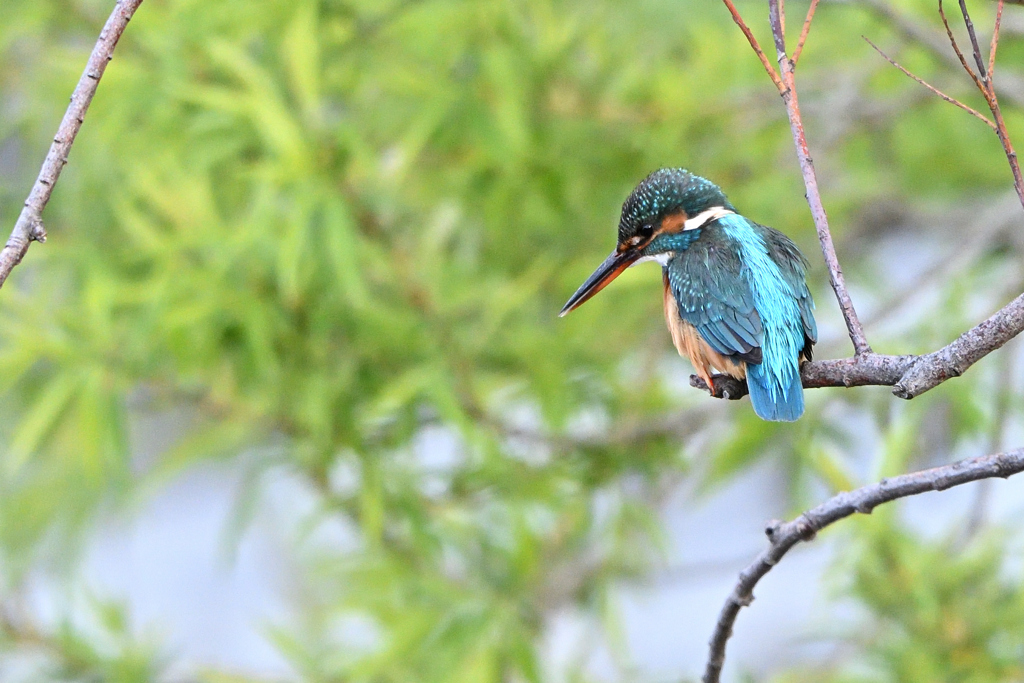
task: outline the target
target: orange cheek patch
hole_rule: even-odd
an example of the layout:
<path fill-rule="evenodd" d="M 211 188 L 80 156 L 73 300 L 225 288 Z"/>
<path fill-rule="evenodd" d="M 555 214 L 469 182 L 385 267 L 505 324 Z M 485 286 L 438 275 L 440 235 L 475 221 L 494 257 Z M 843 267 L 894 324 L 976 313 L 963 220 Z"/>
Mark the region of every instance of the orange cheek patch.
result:
<path fill-rule="evenodd" d="M 663 217 L 660 227 L 659 232 L 674 233 L 682 232 L 685 228 L 685 224 L 689 217 L 685 212 L 680 212 Z"/>

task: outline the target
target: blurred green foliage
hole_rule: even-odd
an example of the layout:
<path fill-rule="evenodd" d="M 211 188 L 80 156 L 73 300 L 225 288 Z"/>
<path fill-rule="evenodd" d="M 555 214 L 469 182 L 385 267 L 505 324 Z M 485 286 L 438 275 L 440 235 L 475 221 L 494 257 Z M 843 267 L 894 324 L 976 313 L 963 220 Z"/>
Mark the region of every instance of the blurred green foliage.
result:
<path fill-rule="evenodd" d="M 856 542 L 844 550 L 847 559 L 838 566 L 846 595 L 855 596 L 864 609 L 863 625 L 848 636 L 852 651 L 839 656 L 838 672 L 798 671 L 779 677 L 777 681 L 831 681 L 836 683 L 961 681 L 967 683 L 1020 680 L 1024 673 L 1024 595 L 1019 568 L 1019 552 L 1005 543 L 999 530 L 983 536 L 957 536 L 936 540 L 923 538 L 903 527 L 889 509 L 868 520 L 857 520 Z"/>
<path fill-rule="evenodd" d="M 218 0 L 146 0 L 118 48 L 47 213 L 50 242 L 33 248 L 0 297 L 0 562 L 3 591 L 16 595 L 34 568 L 71 567 L 99 509 L 123 505 L 209 459 L 252 457 L 257 472 L 288 471 L 320 502 L 308 526 L 344 521 L 358 538 L 354 548 L 326 550 L 295 538 L 315 598 L 297 607 L 303 624 L 274 628 L 274 641 L 306 679 L 320 681 L 538 681 L 546 678 L 538 648 L 551 612 L 570 606 L 608 617 L 611 587 L 656 565 L 662 552 L 658 507 L 681 476 L 700 476 L 711 487 L 769 456 L 789 472 L 793 507 L 933 457 L 924 436 L 942 413 L 943 454 L 992 431 L 998 413 L 986 397 L 996 376 L 983 367 L 905 407 L 882 391 L 814 392 L 806 419 L 789 427 L 760 423 L 744 404 L 716 404 L 678 385 L 689 369 L 673 355 L 663 327 L 657 269 L 632 270 L 600 297 L 563 321 L 554 317 L 561 304 L 612 245 L 619 204 L 638 179 L 659 166 L 684 165 L 721 183 L 744 213 L 787 230 L 814 259 L 817 247 L 782 110 L 743 38 L 715 2 L 540 0 Z M 895 31 L 853 3 L 822 7 L 801 65 L 802 95 L 836 233 L 854 256 L 844 264 L 863 301 L 885 301 L 862 214 L 895 202 L 959 210 L 1010 185 L 998 143 L 984 126 L 921 92 L 878 59 L 858 36 L 895 40 Z M 896 636 L 869 645 L 893 680 L 938 680 L 921 672 L 976 671 L 947 680 L 1009 680 L 1020 676 L 1021 655 L 977 647 L 962 662 L 944 646 L 945 609 L 967 615 L 957 587 L 982 579 L 994 587 L 998 552 L 952 560 L 941 576 L 912 538 L 889 528 L 860 533 L 853 591 Z M 0 216 L 11 223 L 111 2 L 104 0 L 5 0 L 0 7 L 0 168 Z M 99 627 L 52 635 L 54 679 L 150 681 L 163 666 L 158 647 L 136 643 L 114 607 L 98 606 Z M 997 301 L 1006 253 L 942 285 L 940 306 L 896 335 L 871 339 L 879 350 L 921 351 L 943 342 L 978 318 L 973 292 Z M 185 406 L 193 411 L 178 440 L 152 459 L 133 458 L 132 423 L 139 415 Z M 1019 604 L 994 593 L 978 597 L 996 613 L 990 622 L 963 622 L 963 638 L 1019 637 Z M 864 412 L 883 444 L 869 473 L 848 416 Z M 829 117 L 829 94 L 839 88 L 886 110 Z M 820 317 L 835 341 L 840 330 L 821 267 L 815 266 Z M 433 463 L 421 438 L 439 432 L 454 437 L 453 457 Z M 377 636 L 361 648 L 344 641 L 335 625 L 349 617 Z M 908 50 L 907 62 L 929 79 L 948 70 L 925 52 Z M 918 602 L 882 590 L 895 576 L 925 592 Z M 929 3 L 907 1 L 903 10 L 931 18 Z M 25 636 L 8 623 L 9 648 L 17 653 Z M 243 493 L 241 515 L 259 499 L 256 485 Z M 1002 49 L 1008 61 L 1022 50 L 1011 36 Z M 1022 130 L 1019 112 L 1007 106 L 1008 121 Z M 764 12 L 758 3 L 743 3 L 751 18 Z"/>

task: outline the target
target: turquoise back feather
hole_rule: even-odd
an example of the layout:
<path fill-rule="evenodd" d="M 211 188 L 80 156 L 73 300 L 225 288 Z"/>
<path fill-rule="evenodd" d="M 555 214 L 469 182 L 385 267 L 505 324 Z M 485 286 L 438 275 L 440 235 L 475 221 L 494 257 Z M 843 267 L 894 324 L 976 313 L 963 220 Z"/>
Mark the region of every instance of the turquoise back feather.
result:
<path fill-rule="evenodd" d="M 799 355 L 805 344 L 805 333 L 809 338 L 817 337 L 812 314 L 805 315 L 801 303 L 807 286 L 802 282 L 791 282 L 796 274 L 791 264 L 787 264 L 787 274 L 772 257 L 765 235 L 766 229 L 734 213 L 718 220 L 724 232 L 738 247 L 742 268 L 741 275 L 748 283 L 763 327 L 762 362 L 758 365 L 748 363 L 747 374 L 751 399 L 755 412 L 765 420 L 795 421 L 804 412 L 803 393 L 799 369 Z M 811 325 L 804 327 L 807 316 Z M 795 291 L 794 286 L 800 287 L 803 291 Z"/>

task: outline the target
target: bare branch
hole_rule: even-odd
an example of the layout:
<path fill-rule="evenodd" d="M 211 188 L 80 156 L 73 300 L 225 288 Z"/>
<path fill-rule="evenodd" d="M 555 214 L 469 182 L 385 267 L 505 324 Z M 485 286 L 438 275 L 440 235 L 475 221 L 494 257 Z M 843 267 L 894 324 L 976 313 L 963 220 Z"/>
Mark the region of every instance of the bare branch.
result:
<path fill-rule="evenodd" d="M 765 529 L 770 545 L 740 575 L 737 583 L 722 609 L 711 640 L 709 658 L 703 678 L 704 683 L 718 683 L 725 658 L 725 649 L 740 609 L 751 604 L 754 598 L 753 591 L 759 581 L 799 542 L 812 540 L 817 532 L 838 521 L 857 513 L 869 514 L 876 506 L 895 500 L 931 491 L 940 491 L 966 483 L 997 477 L 1006 478 L 1024 471 L 1024 448 L 1005 453 L 962 460 L 953 464 L 886 479 L 850 492 L 843 492 L 787 523 L 772 523 Z"/>
<path fill-rule="evenodd" d="M 785 89 L 777 72 L 770 62 L 750 29 L 745 22 L 732 1 L 733 0 L 722 0 L 730 12 L 734 21 L 739 27 L 746 37 L 749 43 L 761 62 L 769 76 L 780 92 Z"/>
<path fill-rule="evenodd" d="M 786 55 L 785 40 L 785 20 L 783 0 L 769 0 L 769 20 L 780 66 L 783 59 L 787 59 Z M 784 85 L 789 85 L 783 77 Z"/>
<path fill-rule="evenodd" d="M 981 117 L 979 113 L 963 104 L 941 93 L 891 60 L 873 45 L 887 59 L 911 77 L 925 85 L 948 101 L 983 119 L 994 128 L 1009 163 L 1014 180 L 1014 186 L 1021 204 L 1024 208 L 1024 175 L 1021 171 L 1017 156 L 1001 113 L 993 78 L 1004 0 L 999 0 L 989 55 L 989 67 L 986 71 L 974 27 L 966 8 L 964 0 L 959 0 L 961 10 L 971 38 L 975 60 L 982 76 L 977 75 L 969 65 L 958 45 L 944 11 L 943 0 L 938 1 L 938 10 L 950 44 L 961 66 L 971 78 L 989 106 L 993 118 Z M 921 40 L 934 50 L 934 41 L 927 38 L 927 34 L 887 8 L 878 5 L 876 0 L 863 0 L 884 16 L 897 19 L 901 22 L 901 29 L 916 40 Z M 1018 96 L 1015 99 L 1019 104 L 1022 98 Z"/>
<path fill-rule="evenodd" d="M 1024 293 L 988 319 L 961 335 L 957 340 L 937 351 L 920 357 L 892 389 L 895 396 L 910 399 L 925 392 L 950 378 L 959 376 L 980 359 L 1005 344 L 1024 329 Z"/>
<path fill-rule="evenodd" d="M 994 131 L 998 132 L 996 124 L 978 111 L 939 90 L 906 69 L 901 65 L 891 58 L 869 39 L 865 36 L 861 37 L 878 52 L 882 57 L 909 77 L 921 84 L 944 100 L 964 110 L 983 121 L 987 125 Z"/>
<path fill-rule="evenodd" d="M 797 45 L 792 58 L 794 67 L 796 66 L 802 53 L 819 0 L 811 0 L 811 1 Z"/>
<path fill-rule="evenodd" d="M 866 7 L 888 23 L 905 37 L 925 48 L 934 55 L 951 66 L 963 66 L 956 56 L 948 51 L 949 41 L 936 31 L 895 10 L 891 3 L 884 0 L 858 0 L 860 4 Z M 1001 84 L 998 90 L 1000 97 L 1007 97 L 1019 106 L 1024 106 L 1024 82 L 1018 74 L 1008 73 L 1001 76 Z"/>
<path fill-rule="evenodd" d="M 786 54 L 780 14 L 777 0 L 769 0 L 769 13 L 783 85 L 781 95 L 785 104 L 806 190 L 806 198 L 811 211 L 832 285 L 849 332 L 856 355 L 872 352 L 847 289 L 844 276 L 838 261 L 827 218 L 818 187 L 816 174 L 807 143 L 798 101 L 792 62 Z"/>
<path fill-rule="evenodd" d="M 980 75 L 983 79 L 987 79 L 987 73 L 977 37 L 974 26 L 967 9 L 965 0 L 959 0 L 959 4 L 972 45 L 973 53 Z"/>
<path fill-rule="evenodd" d="M 899 356 L 871 353 L 867 353 L 849 358 L 824 360 L 804 363 L 801 368 L 802 383 L 805 389 L 832 387 L 881 386 L 893 386 L 902 378 L 920 357 L 912 355 Z M 731 400 L 737 400 L 748 394 L 746 380 L 738 380 L 728 376 L 715 374 L 712 379 L 715 388 L 713 392 L 701 378 L 691 374 L 690 381 L 691 386 L 709 392 L 713 397 Z"/>
<path fill-rule="evenodd" d="M 4 284 L 11 271 L 24 257 L 32 240 L 42 242 L 47 238 L 42 219 L 42 213 L 49 200 L 54 187 L 67 160 L 72 146 L 107 65 L 111 59 L 118 41 L 142 0 L 118 0 L 95 45 L 82 75 L 72 95 L 71 100 L 35 183 L 30 192 L 20 215 L 6 244 L 0 254 L 0 288 Z"/>
<path fill-rule="evenodd" d="M 1014 186 L 1022 206 L 1024 208 L 1024 176 L 1021 171 L 1018 158 L 1014 148 L 1004 121 L 992 78 L 994 71 L 990 71 L 986 80 L 979 87 L 989 106 L 993 116 L 996 126 L 995 130 L 1006 155 L 1014 180 Z M 1000 0 L 990 51 L 990 61 L 994 69 L 994 60 L 997 49 L 1003 2 Z"/>

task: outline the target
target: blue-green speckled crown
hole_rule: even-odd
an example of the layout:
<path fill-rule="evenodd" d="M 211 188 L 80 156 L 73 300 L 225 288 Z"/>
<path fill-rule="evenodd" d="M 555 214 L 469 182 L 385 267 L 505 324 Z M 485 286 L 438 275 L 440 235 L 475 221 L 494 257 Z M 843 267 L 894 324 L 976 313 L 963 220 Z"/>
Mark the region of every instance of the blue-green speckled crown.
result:
<path fill-rule="evenodd" d="M 681 168 L 667 168 L 653 172 L 636 187 L 623 205 L 619 226 L 618 239 L 621 243 L 633 237 L 644 224 L 656 225 L 665 216 L 682 211 L 689 216 L 694 216 L 707 209 L 720 206 L 731 210 L 735 210 L 720 188 L 706 179 L 692 174 Z"/>

